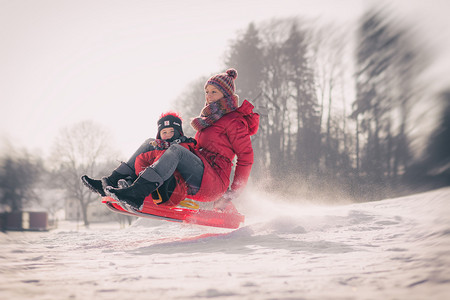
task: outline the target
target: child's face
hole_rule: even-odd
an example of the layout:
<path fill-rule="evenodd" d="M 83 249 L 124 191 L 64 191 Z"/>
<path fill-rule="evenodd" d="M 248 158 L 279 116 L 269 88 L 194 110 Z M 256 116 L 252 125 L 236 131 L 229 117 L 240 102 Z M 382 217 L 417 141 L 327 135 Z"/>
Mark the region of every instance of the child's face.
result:
<path fill-rule="evenodd" d="M 214 86 L 212 85 L 207 85 L 205 89 L 205 98 L 207 103 L 209 104 L 215 102 L 220 99 L 224 97 L 223 93 Z"/>
<path fill-rule="evenodd" d="M 169 127 L 165 128 L 160 131 L 160 135 L 161 139 L 166 140 L 172 138 L 174 135 L 175 131 L 173 127 Z"/>

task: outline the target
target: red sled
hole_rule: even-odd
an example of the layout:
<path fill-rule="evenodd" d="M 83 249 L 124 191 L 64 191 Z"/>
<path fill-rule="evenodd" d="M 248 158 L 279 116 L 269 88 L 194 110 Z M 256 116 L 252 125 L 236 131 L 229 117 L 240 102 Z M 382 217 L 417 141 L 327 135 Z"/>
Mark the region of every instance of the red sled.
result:
<path fill-rule="evenodd" d="M 159 206 L 153 203 L 153 201 L 145 201 L 142 210 L 138 210 L 128 206 L 123 206 L 116 200 L 110 197 L 103 197 L 102 201 L 108 208 L 114 212 L 132 216 L 170 221 L 175 222 L 194 224 L 208 226 L 234 229 L 239 228 L 240 224 L 244 222 L 245 218 L 242 214 L 238 213 L 236 209 L 227 210 L 223 212 L 211 210 L 199 209 L 195 202 L 188 200 L 183 201 L 179 204 L 186 206 L 184 207 L 177 206 L 175 207 Z"/>

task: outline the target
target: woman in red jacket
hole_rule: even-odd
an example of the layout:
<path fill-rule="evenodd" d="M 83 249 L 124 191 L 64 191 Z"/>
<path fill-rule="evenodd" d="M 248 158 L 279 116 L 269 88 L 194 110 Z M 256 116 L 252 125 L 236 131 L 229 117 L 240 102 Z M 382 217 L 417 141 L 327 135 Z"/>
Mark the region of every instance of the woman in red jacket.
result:
<path fill-rule="evenodd" d="M 154 191 L 178 169 L 188 185 L 188 193 L 192 199 L 207 202 L 219 200 L 215 206 L 219 209 L 225 208 L 231 199 L 236 198 L 247 183 L 253 162 L 253 151 L 250 136 L 257 132 L 259 121 L 259 115 L 253 112 L 253 106 L 246 99 L 239 108 L 234 82 L 237 76 L 237 70 L 230 69 L 223 73 L 214 75 L 205 83 L 205 107 L 201 110 L 201 115 L 193 120 L 191 124 L 197 131 L 196 135 L 197 145 L 193 153 L 179 145 L 171 145 L 157 162 L 145 169 L 130 187 L 122 188 L 106 187 L 112 196 L 135 207 L 140 207 L 145 197 Z M 236 155 L 237 158 L 234 178 L 229 191 L 232 162 Z"/>

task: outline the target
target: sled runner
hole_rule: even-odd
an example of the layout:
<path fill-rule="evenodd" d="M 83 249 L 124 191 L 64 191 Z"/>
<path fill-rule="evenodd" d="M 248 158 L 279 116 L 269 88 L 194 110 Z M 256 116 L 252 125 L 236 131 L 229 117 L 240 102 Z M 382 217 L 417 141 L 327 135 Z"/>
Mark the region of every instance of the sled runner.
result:
<path fill-rule="evenodd" d="M 107 196 L 102 198 L 102 201 L 111 211 L 132 216 L 178 222 L 208 226 L 234 229 L 238 228 L 244 221 L 245 217 L 236 211 L 231 211 L 221 212 L 217 211 L 200 209 L 196 203 L 189 200 L 185 200 L 175 207 L 159 206 L 150 201 L 145 201 L 141 211 L 130 206 L 122 204 L 112 198 Z"/>

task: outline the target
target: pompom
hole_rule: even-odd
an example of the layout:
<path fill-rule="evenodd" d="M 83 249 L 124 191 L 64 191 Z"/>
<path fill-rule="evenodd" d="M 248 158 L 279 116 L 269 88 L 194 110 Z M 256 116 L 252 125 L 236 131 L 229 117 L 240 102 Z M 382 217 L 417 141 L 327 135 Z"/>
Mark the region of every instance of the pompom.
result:
<path fill-rule="evenodd" d="M 182 122 L 183 120 L 180 115 L 179 113 L 172 111 L 167 111 L 169 112 L 165 112 L 160 115 L 159 119 L 160 119 L 169 115 L 179 118 Z"/>
<path fill-rule="evenodd" d="M 232 77 L 233 81 L 234 80 L 236 79 L 238 74 L 237 72 L 238 71 L 233 68 L 228 69 L 226 72 L 228 75 L 228 76 Z"/>

